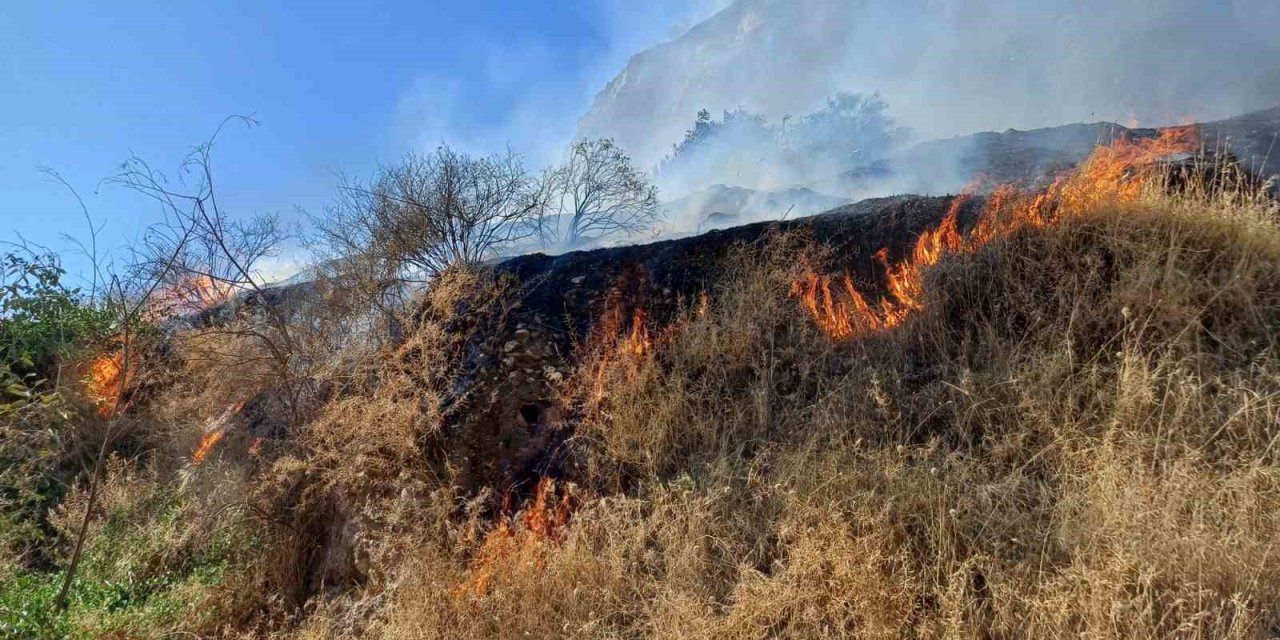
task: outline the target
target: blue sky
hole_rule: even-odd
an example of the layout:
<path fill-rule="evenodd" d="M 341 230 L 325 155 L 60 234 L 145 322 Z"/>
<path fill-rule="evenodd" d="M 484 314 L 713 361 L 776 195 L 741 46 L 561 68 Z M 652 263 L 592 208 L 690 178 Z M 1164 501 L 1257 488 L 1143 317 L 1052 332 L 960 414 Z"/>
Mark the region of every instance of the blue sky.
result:
<path fill-rule="evenodd" d="M 447 0 L 367 2 L 284 2 L 262 1 L 174 2 L 52 0 L 48 2 L 6 2 L 0 10 L 0 240 L 26 239 L 64 252 L 71 249 L 60 235 L 87 236 L 87 226 L 69 193 L 40 174 L 41 166 L 57 170 L 79 190 L 96 220 L 106 225 L 98 243 L 118 252 L 158 217 L 152 205 L 115 187 L 98 185 L 133 153 L 166 170 L 231 114 L 250 114 L 261 123 L 253 129 L 231 128 L 219 141 L 214 160 L 224 208 L 237 213 L 272 212 L 300 221 L 294 209 L 320 210 L 333 192 L 336 171 L 362 175 L 412 149 L 429 149 L 441 140 L 475 153 L 511 146 L 536 165 L 554 158 L 598 89 L 635 53 L 715 9 L 716 0 L 659 0 L 641 3 L 618 0 Z M 84 261 L 68 257 L 69 266 L 76 271 Z"/>

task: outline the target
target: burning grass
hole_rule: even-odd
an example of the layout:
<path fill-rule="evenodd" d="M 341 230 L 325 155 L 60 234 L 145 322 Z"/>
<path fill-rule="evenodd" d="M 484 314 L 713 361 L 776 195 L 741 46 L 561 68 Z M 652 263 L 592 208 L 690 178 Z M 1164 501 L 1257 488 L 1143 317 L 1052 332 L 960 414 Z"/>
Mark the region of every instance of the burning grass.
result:
<path fill-rule="evenodd" d="M 156 320 L 187 316 L 210 310 L 232 299 L 237 294 L 237 287 L 231 283 L 215 279 L 207 275 L 191 276 L 168 285 L 157 291 L 150 301 L 148 308 L 149 316 Z"/>
<path fill-rule="evenodd" d="M 1234 208 L 1146 191 L 1133 201 L 1104 199 L 1056 220 L 951 251 L 946 230 L 934 236 L 945 257 L 921 273 L 911 321 L 833 343 L 831 327 L 794 313 L 796 280 L 818 290 L 848 290 L 840 279 L 812 280 L 795 258 L 814 251 L 794 236 L 738 256 L 720 289 L 662 333 L 665 338 L 626 367 L 584 364 L 578 444 L 590 453 L 582 475 L 602 497 L 582 501 L 557 544 L 540 546 L 536 566 L 509 565 L 500 587 L 459 604 L 435 575 L 464 575 L 466 565 L 439 553 L 423 557 L 392 596 L 395 606 L 370 630 L 381 637 L 541 637 L 1205 637 L 1264 638 L 1280 625 L 1280 577 L 1271 561 L 1280 531 L 1280 370 L 1280 235 L 1266 210 Z"/>
<path fill-rule="evenodd" d="M 519 513 L 511 516 L 513 508 L 510 493 L 505 498 L 498 524 L 484 536 L 465 580 L 452 589 L 457 597 L 483 598 L 488 595 L 513 573 L 537 574 L 543 570 L 550 550 L 563 541 L 564 533 L 578 500 L 571 487 L 560 487 L 552 478 L 542 478 L 534 489 L 532 501 Z"/>
<path fill-rule="evenodd" d="M 462 322 L 445 314 L 417 325 L 404 346 L 361 373 L 292 439 L 289 455 L 269 460 L 248 500 L 254 551 L 210 600 L 227 634 L 402 638 L 1141 637 L 1263 638 L 1280 628 L 1280 351 L 1280 235 L 1272 204 L 1163 189 L 1132 158 L 1163 157 L 1183 139 L 1111 147 L 1042 195 L 1001 188 L 982 200 L 963 198 L 896 264 L 883 253 L 883 295 L 873 296 L 852 278 L 813 275 L 805 264 L 822 252 L 810 238 L 790 233 L 733 254 L 718 285 L 661 329 L 635 303 L 611 305 L 559 397 L 576 431 L 565 444 L 574 462 L 524 495 L 509 486 L 478 486 L 465 472 L 475 451 L 448 440 L 489 437 L 458 415 L 483 404 L 440 396 L 461 346 L 445 328 Z M 424 303 L 432 313 L 459 300 L 489 300 L 468 283 L 450 282 Z M 215 473 L 226 456 L 209 456 L 200 472 Z"/>
<path fill-rule="evenodd" d="M 1060 176 L 1044 191 L 1023 191 L 1013 185 L 998 185 L 986 199 L 969 233 L 962 233 L 958 217 L 970 198 L 968 194 L 956 197 L 938 225 L 921 233 L 908 257 L 892 265 L 887 247 L 876 254 L 885 271 L 885 295 L 875 304 L 870 303 L 848 274 L 837 278 L 811 273 L 793 283 L 792 293 L 825 332 L 835 339 L 857 338 L 896 327 L 923 308 L 924 272 L 948 256 L 978 251 L 990 243 L 1028 229 L 1036 229 L 1061 223 L 1064 217 L 1085 216 L 1105 206 L 1128 206 L 1168 185 L 1167 161 L 1198 153 L 1200 140 L 1194 127 L 1168 129 L 1153 139 L 1121 139 L 1097 149 L 1082 165 Z"/>
<path fill-rule="evenodd" d="M 136 378 L 135 372 L 126 368 L 124 348 L 117 346 L 108 349 L 91 358 L 83 367 L 82 381 L 86 397 L 93 402 L 100 417 L 110 418 L 126 401 L 125 393 Z"/>

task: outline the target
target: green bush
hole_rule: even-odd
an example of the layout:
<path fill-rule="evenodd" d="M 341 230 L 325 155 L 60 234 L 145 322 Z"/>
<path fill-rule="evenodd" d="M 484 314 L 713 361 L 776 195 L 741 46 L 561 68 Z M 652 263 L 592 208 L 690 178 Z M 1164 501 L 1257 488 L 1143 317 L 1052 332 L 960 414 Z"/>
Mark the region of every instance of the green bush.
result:
<path fill-rule="evenodd" d="M 0 257 L 0 580 L 28 569 L 45 566 L 51 561 L 50 529 L 43 515 L 59 501 L 80 466 L 78 457 L 94 422 L 79 415 L 66 393 L 66 365 L 101 343 L 114 330 L 110 307 L 65 284 L 65 272 L 55 256 L 15 252 Z M 28 580 L 17 586 L 6 585 L 6 591 L 26 592 L 35 587 Z"/>
<path fill-rule="evenodd" d="M 73 355 L 77 349 L 97 343 L 111 333 L 113 315 L 107 305 L 98 303 L 78 288 L 69 287 L 63 282 L 66 274 L 55 255 L 10 253 L 0 258 L 0 360 L 19 374 L 36 374 L 48 377 L 59 362 Z"/>

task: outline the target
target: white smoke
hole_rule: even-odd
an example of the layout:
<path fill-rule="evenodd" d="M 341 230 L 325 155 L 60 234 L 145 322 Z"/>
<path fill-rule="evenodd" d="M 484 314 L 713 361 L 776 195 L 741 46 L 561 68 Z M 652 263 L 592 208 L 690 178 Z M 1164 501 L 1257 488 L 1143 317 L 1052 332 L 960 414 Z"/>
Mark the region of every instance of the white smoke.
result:
<path fill-rule="evenodd" d="M 496 41 L 475 43 L 474 52 L 483 59 L 482 72 L 462 77 L 453 70 L 436 68 L 424 60 L 423 70 L 403 92 L 396 108 L 394 137 L 406 142 L 407 150 L 430 151 L 442 143 L 478 156 L 499 153 L 509 148 L 522 155 L 531 167 L 541 167 L 560 162 L 575 138 L 576 121 L 589 109 L 595 93 L 637 52 L 679 35 L 727 6 L 730 0 L 653 0 L 641 4 L 628 0 L 596 0 L 583 4 L 581 18 L 590 26 L 567 63 L 557 50 L 566 43 L 540 37 L 535 33 L 520 43 Z M 487 119 L 478 119 L 476 113 L 485 110 L 498 111 Z M 483 101 L 487 109 L 476 108 Z"/>
<path fill-rule="evenodd" d="M 645 163 L 656 163 L 682 135 L 701 108 L 716 113 L 740 107 L 771 118 L 808 113 L 836 92 L 882 93 L 899 121 L 925 138 L 1011 128 L 1024 129 L 1100 119 L 1151 125 L 1226 117 L 1280 103 L 1280 1 L 1261 0 L 739 0 L 680 37 L 639 54 L 597 97 L 593 108 L 580 122 L 579 135 L 614 137 Z"/>

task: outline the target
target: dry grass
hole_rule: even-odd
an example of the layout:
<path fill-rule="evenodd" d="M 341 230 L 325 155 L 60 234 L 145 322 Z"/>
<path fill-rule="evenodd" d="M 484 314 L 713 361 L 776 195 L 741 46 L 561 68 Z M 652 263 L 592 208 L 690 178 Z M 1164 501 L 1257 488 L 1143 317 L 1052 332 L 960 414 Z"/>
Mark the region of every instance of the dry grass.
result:
<path fill-rule="evenodd" d="M 538 540 L 489 575 L 486 591 L 459 593 L 480 542 L 444 528 L 423 535 L 413 560 L 381 594 L 386 604 L 366 629 L 376 637 L 919 637 L 1264 638 L 1280 632 L 1280 319 L 1280 234 L 1267 211 L 1163 197 L 1121 209 L 1098 208 L 1056 228 L 1028 231 L 940 264 L 928 274 L 926 310 L 890 334 L 839 344 L 820 334 L 788 294 L 800 241 L 794 238 L 742 255 L 706 310 L 691 310 L 646 354 L 598 353 L 584 362 L 571 399 L 581 411 L 576 444 L 588 453 L 590 498 L 578 509 L 560 541 Z M 321 638 L 332 620 L 319 616 L 309 630 Z"/>
<path fill-rule="evenodd" d="M 1097 203 L 1057 226 L 1029 228 L 941 262 L 924 273 L 923 309 L 895 328 L 862 339 L 837 341 L 823 334 L 790 292 L 807 263 L 819 263 L 813 243 L 793 234 L 738 253 L 704 306 L 690 308 L 644 349 L 599 348 L 585 354 L 562 399 L 574 421 L 578 471 L 550 503 L 573 505 L 571 518 L 518 516 L 500 508 L 502 487 L 473 489 L 454 476 L 441 418 L 468 405 L 447 393 L 465 341 L 482 328 L 455 314 L 460 307 L 501 313 L 503 286 L 477 274 L 454 273 L 432 293 L 405 344 L 334 380 L 340 393 L 299 430 L 240 503 L 228 498 L 193 505 L 238 504 L 251 550 L 208 595 L 214 624 L 192 629 L 226 635 L 410 638 L 740 638 L 773 637 L 1066 638 L 1267 638 L 1280 634 L 1280 237 L 1273 210 L 1240 200 L 1152 194 L 1122 208 Z M 191 407 L 221 405 L 212 373 L 205 384 L 190 374 Z M 131 504 L 126 471 L 114 469 L 103 504 Z M 204 478 L 227 473 L 226 486 L 245 487 L 232 465 L 201 469 Z M 188 479 L 197 494 L 219 482 Z"/>

